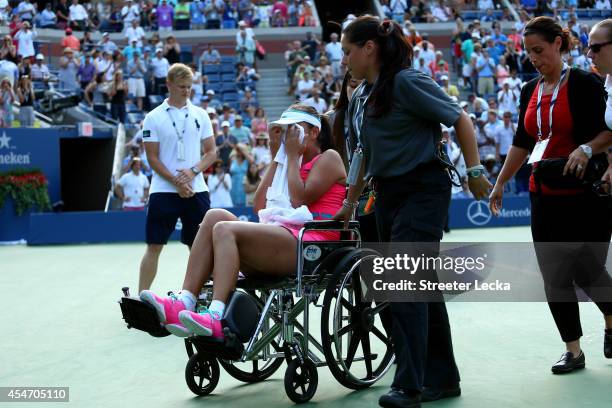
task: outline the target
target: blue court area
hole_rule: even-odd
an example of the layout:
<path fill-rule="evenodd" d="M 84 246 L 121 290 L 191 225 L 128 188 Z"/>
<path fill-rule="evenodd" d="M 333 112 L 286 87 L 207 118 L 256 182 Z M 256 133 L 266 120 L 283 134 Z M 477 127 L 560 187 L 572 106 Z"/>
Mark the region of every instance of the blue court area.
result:
<path fill-rule="evenodd" d="M 293 407 L 283 388 L 284 365 L 269 379 L 259 384 L 245 385 L 222 371 L 219 384 L 211 396 L 196 398 L 185 385 L 184 373 L 187 357 L 183 340 L 172 336 L 159 339 L 125 327 L 117 303 L 123 286 L 136 287 L 143 244 L 26 247 L 22 246 L 0 247 L 0 320 L 2 324 L 0 340 L 0 387 L 17 386 L 70 386 L 70 403 L 50 403 L 44 406 L 97 407 Z M 425 404 L 431 407 L 609 407 L 611 403 L 612 361 L 603 357 L 603 319 L 594 305 L 581 303 L 581 314 L 584 333 L 583 343 L 587 364 L 587 369 L 565 376 L 550 375 L 550 367 L 564 350 L 546 303 L 466 303 L 452 302 L 448 305 L 457 362 L 461 371 L 463 396 L 457 399 Z M 394 368 L 376 385 L 361 391 L 352 391 L 339 385 L 326 367 L 318 369 L 319 381 L 317 393 L 306 406 L 331 407 L 375 407 L 380 395 L 387 391 Z M 161 256 L 158 275 L 152 289 L 159 293 L 180 288 L 188 255 L 185 246 L 172 242 Z M 518 242 L 531 240 L 528 227 L 519 228 L 454 230 L 444 238 L 448 241 Z M 311 313 L 312 326 L 318 326 L 318 308 Z M 33 406 L 29 402 L 18 406 Z"/>

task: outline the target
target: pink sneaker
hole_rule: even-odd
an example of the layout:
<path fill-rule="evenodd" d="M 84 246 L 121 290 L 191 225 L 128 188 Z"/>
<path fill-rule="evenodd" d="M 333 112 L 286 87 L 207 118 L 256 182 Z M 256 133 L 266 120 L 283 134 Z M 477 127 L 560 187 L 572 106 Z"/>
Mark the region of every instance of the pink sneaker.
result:
<path fill-rule="evenodd" d="M 223 329 L 219 316 L 207 309 L 205 309 L 201 312 L 197 313 L 185 310 L 180 312 L 178 316 L 181 323 L 189 330 L 195 334 L 201 336 L 212 336 L 213 338 L 222 339 L 224 338 Z"/>
<path fill-rule="evenodd" d="M 184 303 L 176 297 L 175 293 L 171 293 L 168 297 L 163 298 L 158 296 L 150 290 L 143 290 L 140 294 L 140 299 L 154 307 L 156 311 L 161 323 L 167 325 L 172 325 L 181 324 L 178 318 L 179 312 L 186 309 Z"/>

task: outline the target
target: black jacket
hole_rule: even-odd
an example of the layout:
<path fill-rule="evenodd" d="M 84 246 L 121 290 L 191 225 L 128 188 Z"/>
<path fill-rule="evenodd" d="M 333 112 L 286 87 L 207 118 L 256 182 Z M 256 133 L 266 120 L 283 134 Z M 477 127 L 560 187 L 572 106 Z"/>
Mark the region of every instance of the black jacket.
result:
<path fill-rule="evenodd" d="M 568 101 L 573 123 L 573 131 L 572 136 L 577 146 L 590 142 L 602 131 L 609 130 L 605 122 L 606 99 L 607 95 L 603 80 L 596 74 L 586 72 L 572 67 L 568 81 Z M 541 77 L 539 76 L 526 83 L 521 90 L 518 125 L 512 145 L 531 151 L 535 145 L 536 139 L 528 134 L 524 126 L 525 114 L 530 99 Z"/>

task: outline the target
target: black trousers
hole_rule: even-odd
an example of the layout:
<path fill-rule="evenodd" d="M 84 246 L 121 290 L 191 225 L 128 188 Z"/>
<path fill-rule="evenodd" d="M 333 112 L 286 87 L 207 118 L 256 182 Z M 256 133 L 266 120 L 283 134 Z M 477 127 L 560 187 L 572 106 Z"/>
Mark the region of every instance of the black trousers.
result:
<path fill-rule="evenodd" d="M 591 193 L 565 196 L 556 196 L 536 194 L 531 193 L 531 230 L 539 266 L 544 280 L 549 307 L 563 341 L 568 342 L 578 340 L 582 335 L 578 301 L 575 286 L 579 287 L 593 300 L 604 315 L 612 315 L 612 279 L 606 269 L 606 262 L 611 233 L 612 202 L 609 197 L 599 197 Z"/>
<path fill-rule="evenodd" d="M 458 369 L 455 363 L 448 315 L 441 295 L 439 302 L 391 302 L 391 312 L 393 320 L 393 338 L 397 361 L 397 367 L 392 387 L 399 388 L 409 392 L 421 392 L 424 387 L 443 388 L 457 385 L 460 380 Z M 439 243 L 450 203 L 451 188 L 449 178 L 438 163 L 426 164 L 404 175 L 397 177 L 377 179 L 376 216 L 381 242 L 422 242 Z"/>

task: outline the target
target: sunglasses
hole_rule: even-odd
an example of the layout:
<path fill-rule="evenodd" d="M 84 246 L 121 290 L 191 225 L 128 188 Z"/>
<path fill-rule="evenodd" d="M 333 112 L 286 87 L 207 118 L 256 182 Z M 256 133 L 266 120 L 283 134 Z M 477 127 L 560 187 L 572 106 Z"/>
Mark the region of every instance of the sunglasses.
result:
<path fill-rule="evenodd" d="M 607 42 L 595 44 L 591 44 L 588 46 L 590 50 L 594 53 L 599 53 L 603 47 L 607 45 L 612 44 L 612 41 L 607 41 Z"/>

